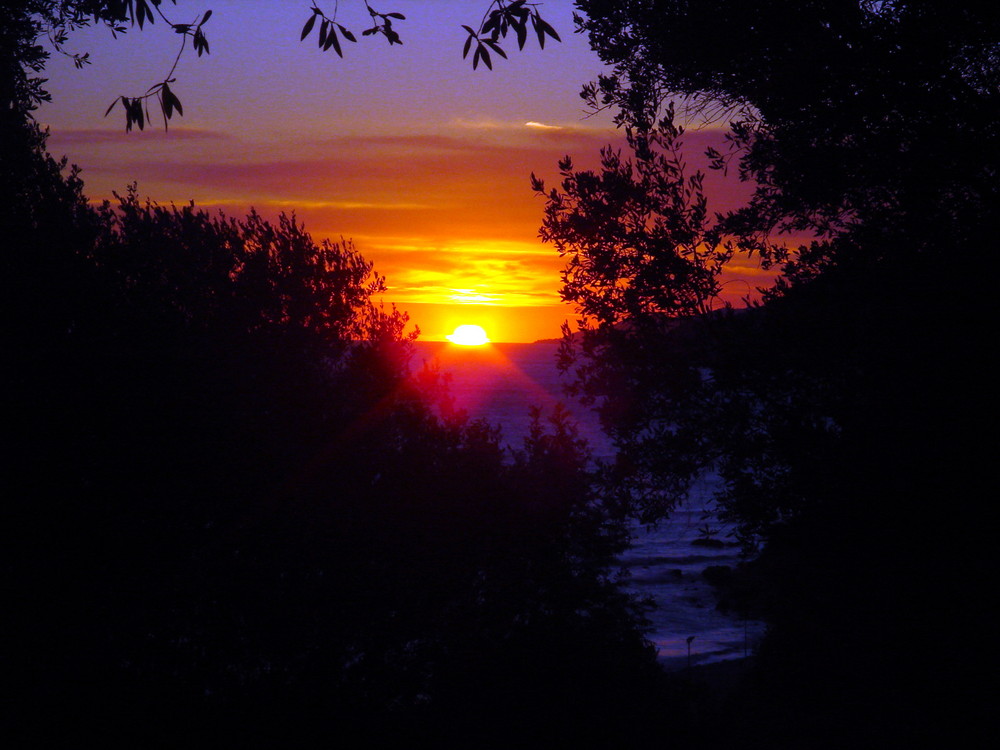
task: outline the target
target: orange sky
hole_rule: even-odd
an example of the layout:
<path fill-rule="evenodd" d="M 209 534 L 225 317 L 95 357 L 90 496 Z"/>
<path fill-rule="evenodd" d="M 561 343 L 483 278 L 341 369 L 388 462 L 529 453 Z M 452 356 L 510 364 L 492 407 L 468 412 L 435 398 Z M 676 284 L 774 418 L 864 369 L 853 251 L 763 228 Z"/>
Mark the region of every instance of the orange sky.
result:
<path fill-rule="evenodd" d="M 115 96 L 140 94 L 170 69 L 178 38 L 161 23 L 113 41 L 105 30 L 87 30 L 72 38 L 74 50 L 89 51 L 94 64 L 78 72 L 67 60 L 53 58 L 47 72 L 54 101 L 37 114 L 51 129 L 50 150 L 82 166 L 88 196 L 101 200 L 136 180 L 141 194 L 161 203 L 195 203 L 239 215 L 253 205 L 265 216 L 293 210 L 315 237 L 350 238 L 389 283 L 386 300 L 408 311 L 426 339 L 440 340 L 462 322 L 483 325 L 493 341 L 528 341 L 559 336 L 559 324 L 574 314 L 558 297 L 560 258 L 536 238 L 544 204 L 528 187 L 531 171 L 555 183 L 558 158 L 570 153 L 579 166 L 595 165 L 599 147 L 619 137 L 606 115 L 588 118 L 577 92 L 602 69 L 583 37 L 572 33 L 572 2 L 548 0 L 540 8 L 564 40 L 539 51 L 533 39 L 522 53 L 510 46 L 510 59 L 475 71 L 461 57 L 465 23 L 474 26 L 487 0 L 386 0 L 379 9 L 408 15 L 397 27 L 405 44 L 388 48 L 383 39 L 361 38 L 367 17 L 362 4 L 341 0 L 341 22 L 354 30 L 361 43 L 346 46 L 344 60 L 298 39 L 310 3 L 255 0 L 179 0 L 177 7 L 163 6 L 181 22 L 210 7 L 215 12 L 205 28 L 212 49 L 209 57 L 184 56 L 172 87 L 183 103 L 185 116 L 172 120 L 169 133 L 155 127 L 125 135 L 120 115 L 102 116 Z M 714 211 L 732 206 L 747 189 L 713 173 L 707 181 Z M 752 265 L 731 272 L 725 295 L 736 302 L 766 278 Z M 704 129 L 688 135 L 692 162 L 700 163 L 706 142 L 719 140 L 720 132 Z"/>

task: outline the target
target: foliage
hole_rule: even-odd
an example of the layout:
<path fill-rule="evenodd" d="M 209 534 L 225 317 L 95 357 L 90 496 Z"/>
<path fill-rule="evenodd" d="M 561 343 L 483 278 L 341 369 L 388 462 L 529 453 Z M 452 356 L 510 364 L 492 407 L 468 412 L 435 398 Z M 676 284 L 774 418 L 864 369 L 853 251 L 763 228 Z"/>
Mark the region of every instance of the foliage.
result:
<path fill-rule="evenodd" d="M 540 3 L 529 3 L 525 0 L 491 0 L 477 29 L 462 25 L 469 35 L 463 49 L 463 58 L 467 58 L 473 42 L 477 44 L 473 56 L 473 69 L 477 68 L 481 59 L 488 69 L 492 69 L 491 51 L 506 59 L 506 54 L 499 42 L 512 30 L 516 33 L 519 49 L 523 49 L 528 34 L 527 30 L 529 19 L 536 35 L 540 48 L 544 48 L 546 36 L 561 41 L 555 29 L 542 18 L 539 9 Z M 340 7 L 336 3 L 332 16 L 328 16 L 314 3 L 311 14 L 302 28 L 301 40 L 305 40 L 318 25 L 318 45 L 323 52 L 332 48 L 339 57 L 343 57 L 342 47 L 336 31 L 346 40 L 354 43 L 358 41 L 352 31 L 336 21 Z M 362 36 L 383 35 L 391 45 L 403 43 L 393 26 L 393 20 L 405 20 L 405 16 L 397 12 L 382 13 L 375 10 L 367 1 L 363 0 L 366 9 L 371 17 L 373 25 L 362 32 Z"/>
<path fill-rule="evenodd" d="M 532 175 L 533 190 L 546 198 L 545 217 L 539 235 L 569 261 L 562 275 L 562 299 L 574 304 L 584 319 L 606 327 L 644 316 L 678 316 L 706 312 L 719 291 L 717 276 L 732 253 L 720 248 L 710 233 L 701 172 L 688 175 L 680 150 L 681 129 L 675 126 L 670 112 L 653 130 L 627 130 L 628 145 L 635 155 L 634 163 L 609 146 L 601 151 L 601 173 L 575 171 L 569 156 L 560 161 L 561 189 L 546 193 L 544 183 Z"/>
<path fill-rule="evenodd" d="M 36 75 L 44 70 L 49 53 L 39 42 L 44 36 L 56 52 L 72 57 L 76 67 L 81 68 L 90 62 L 89 53 L 72 53 L 67 48 L 68 39 L 76 29 L 96 24 L 103 24 L 115 35 L 126 33 L 130 28 L 152 26 L 159 17 L 181 39 L 177 54 L 166 75 L 141 94 L 123 95 L 112 101 L 105 113 L 105 117 L 120 106 L 124 114 L 127 133 L 137 126 L 142 131 L 151 120 L 149 102 L 155 102 L 166 130 L 174 114 L 184 115 L 183 105 L 172 85 L 176 83 L 175 72 L 189 42 L 199 58 L 211 51 L 204 27 L 213 14 L 209 8 L 189 23 L 174 22 L 164 13 L 164 0 L 29 0 L 25 2 L 5 2 L 0 7 L 0 30 L 4 43 L 0 50 L 0 104 L 25 115 L 50 98 L 43 86 L 45 80 Z M 542 49 L 547 36 L 560 42 L 559 34 L 540 14 L 539 3 L 528 3 L 523 0 L 491 0 L 477 29 L 463 25 L 469 35 L 462 55 L 467 58 L 472 42 L 477 42 L 473 58 L 473 69 L 481 61 L 492 70 L 491 51 L 503 58 L 507 56 L 499 42 L 513 29 L 517 37 L 519 50 L 524 47 L 529 19 Z M 303 41 L 316 29 L 320 51 L 332 49 L 343 58 L 342 40 L 357 43 L 357 36 L 338 19 L 341 3 L 334 3 L 333 13 L 328 15 L 314 2 L 299 39 Z M 362 36 L 384 36 L 390 46 L 404 43 L 392 22 L 405 20 L 403 13 L 378 11 L 366 0 L 361 0 L 373 24 L 361 32 Z"/>
<path fill-rule="evenodd" d="M 665 686 L 642 633 L 642 607 L 619 589 L 613 561 L 626 540 L 622 516 L 595 494 L 583 445 L 562 411 L 546 426 L 540 414 L 525 448 L 508 458 L 490 426 L 435 416 L 430 397 L 440 386 L 433 373 L 411 379 L 406 315 L 375 302 L 385 282 L 348 241 L 315 243 L 294 216 L 235 218 L 141 200 L 134 185 L 112 204 L 90 206 L 76 171 L 51 158 L 30 112 L 45 96 L 39 77 L 46 58 L 38 37 L 50 28 L 58 47 L 79 24 L 106 22 L 118 33 L 161 17 L 161 2 L 47 2 L 3 7 L 4 68 L 2 223 L 4 229 L 2 333 L 6 357 L 1 386 L 8 446 L 3 455 L 2 569 L 8 584 L 0 662 L 7 686 L 2 721 L 14 743 L 122 739 L 138 744 L 309 744 L 363 731 L 372 742 L 403 737 L 481 746 L 527 736 L 606 743 L 644 733 Z M 181 112 L 170 75 L 146 96 L 121 98 L 133 126 L 148 123 L 147 100 Z M 198 24 L 179 30 L 186 37 L 201 31 Z"/>
<path fill-rule="evenodd" d="M 966 571 L 985 565 L 986 535 L 968 533 L 962 519 L 986 517 L 981 494 L 990 461 L 979 438 L 991 393 L 984 360 L 993 297 L 979 270 L 988 267 L 997 210 L 997 17 L 964 4 L 901 2 L 740 3 L 614 2 L 586 0 L 580 25 L 612 71 L 582 92 L 593 107 L 618 107 L 619 122 L 641 133 L 676 98 L 688 114 L 727 125 L 731 149 L 709 153 L 717 169 L 735 169 L 756 188 L 746 207 L 720 218 L 712 233 L 724 247 L 746 248 L 780 269 L 777 285 L 757 307 L 666 320 L 657 306 L 623 294 L 619 280 L 638 241 L 615 245 L 633 219 L 617 182 L 590 179 L 586 202 L 575 182 L 549 195 L 543 235 L 571 259 L 563 287 L 584 317 L 610 322 L 565 338 L 566 364 L 578 367 L 578 389 L 597 401 L 622 451 L 610 477 L 644 520 L 667 514 L 697 476 L 710 471 L 722 479 L 718 511 L 757 557 L 753 567 L 769 625 L 754 688 L 742 696 L 748 711 L 732 726 L 749 728 L 772 746 L 886 744 L 954 728 L 941 719 L 948 711 L 970 717 L 977 704 L 954 705 L 976 655 L 953 641 L 949 656 L 928 654 L 926 644 L 987 626 Z M 606 248 L 614 260 L 581 267 L 595 276 L 579 291 L 572 259 L 602 259 L 592 248 Z M 699 289 L 690 277 L 656 274 L 678 299 Z M 788 253 L 777 245 L 780 232 L 811 233 L 816 241 Z M 683 198 L 669 208 L 681 220 L 699 205 Z M 942 602 L 932 613 L 925 589 L 933 579 Z M 607 221 L 593 221 L 595 207 L 607 210 Z M 934 672 L 934 686 L 917 676 Z"/>
<path fill-rule="evenodd" d="M 333 16 L 329 17 L 314 3 L 312 7 L 312 13 L 303 26 L 300 41 L 304 41 L 316 25 L 316 20 L 320 20 L 318 35 L 318 46 L 324 51 L 333 48 L 339 57 L 343 57 L 342 47 L 336 33 L 338 28 L 344 39 L 353 43 L 357 42 L 355 34 L 335 20 L 339 11 L 339 3 L 335 3 Z M 385 37 L 390 45 L 402 44 L 401 36 L 393 29 L 392 20 L 405 20 L 405 16 L 399 12 L 379 13 L 365 0 L 364 5 L 372 20 L 373 25 L 362 32 L 362 36 L 370 36 L 379 34 Z"/>
<path fill-rule="evenodd" d="M 98 23 L 105 25 L 114 35 L 126 33 L 127 24 L 141 28 L 159 16 L 183 39 L 174 64 L 162 81 L 153 85 L 142 96 L 120 97 L 109 106 L 107 114 L 120 102 L 126 114 L 126 130 L 137 124 L 141 130 L 149 120 L 148 101 L 156 98 L 165 126 L 174 113 L 183 114 L 182 104 L 169 85 L 175 82 L 173 75 L 189 37 L 199 57 L 210 49 L 202 27 L 211 18 L 211 10 L 207 11 L 191 24 L 171 23 L 161 10 L 162 0 L 30 0 L 22 3 L 5 3 L 0 11 L 0 33 L 5 35 L 3 86 L 12 90 L 2 92 L 2 101 L 16 113 L 25 114 L 34 110 L 42 102 L 50 99 L 43 87 L 44 79 L 33 75 L 43 72 L 49 53 L 39 42 L 44 36 L 56 52 L 71 57 L 76 67 L 81 68 L 90 62 L 89 53 L 72 53 L 67 50 L 68 37 L 77 29 Z"/>
<path fill-rule="evenodd" d="M 681 97 L 693 113 L 730 123 L 731 154 L 716 153 L 720 166 L 735 161 L 742 176 L 755 182 L 757 191 L 748 207 L 731 218 L 730 227 L 753 246 L 775 254 L 767 235 L 779 230 L 810 231 L 823 238 L 860 224 L 871 227 L 886 222 L 909 235 L 908 252 L 931 252 L 959 236 L 997 201 L 992 159 L 983 155 L 996 152 L 997 64 L 998 17 L 966 3 L 883 2 L 749 3 L 722 1 L 693 4 L 670 1 L 623 3 L 587 0 L 578 4 L 589 16 L 580 24 L 612 72 L 585 89 L 585 97 L 596 106 L 619 106 L 622 119 L 645 121 L 666 101 Z M 873 255 L 894 246 L 892 242 L 867 245 L 865 252 Z M 934 192 L 916 187 L 935 184 Z"/>
<path fill-rule="evenodd" d="M 505 59 L 508 57 L 498 41 L 506 38 L 509 31 L 513 30 L 516 36 L 519 50 L 523 49 L 528 35 L 528 21 L 530 20 L 540 48 L 544 49 L 546 36 L 562 41 L 555 29 L 542 18 L 538 9 L 539 4 L 529 3 L 524 0 L 493 0 L 489 6 L 478 29 L 463 25 L 468 34 L 463 50 L 463 59 L 467 57 L 474 41 L 476 46 L 473 56 L 473 69 L 476 69 L 480 60 L 492 70 L 491 50 Z"/>
<path fill-rule="evenodd" d="M 524 449 L 509 459 L 488 425 L 434 417 L 425 383 L 409 378 L 406 316 L 373 304 L 383 281 L 349 243 L 315 243 L 293 216 L 271 223 L 254 213 L 239 219 L 140 200 L 133 186 L 113 205 L 89 206 L 78 178 L 44 153 L 45 136 L 33 127 L 32 152 L 8 163 L 28 170 L 5 184 L 14 211 L 5 213 L 3 339 L 6 357 L 1 388 L 7 435 L 2 474 L 5 505 L 0 561 L 8 587 L 0 659 L 5 677 L 4 727 L 14 743 L 122 739 L 141 744 L 311 744 L 362 731 L 372 742 L 418 736 L 449 744 L 484 746 L 525 736 L 606 742 L 643 733 L 664 690 L 651 648 L 641 635 L 641 607 L 618 588 L 613 561 L 626 539 L 621 517 L 593 490 L 585 449 L 563 411 L 546 424 L 539 413 Z"/>
<path fill-rule="evenodd" d="M 385 291 L 384 279 L 373 271 L 372 263 L 364 260 L 349 242 L 314 241 L 293 216 L 281 215 L 276 226 L 252 210 L 244 220 L 209 215 L 190 204 L 179 209 L 140 201 L 134 184 L 112 209 L 109 203 L 100 210 L 105 230 L 95 254 L 96 263 L 114 273 L 129 305 L 167 302 L 172 309 L 156 311 L 161 318 L 170 315 L 187 327 L 224 325 L 238 331 L 300 330 L 314 335 L 327 346 L 380 338 L 381 331 L 393 329 L 401 333 L 405 315 L 395 327 L 381 320 L 382 314 L 370 299 Z"/>
<path fill-rule="evenodd" d="M 545 216 L 539 235 L 569 260 L 562 274 L 561 296 L 579 312 L 577 332 L 565 328 L 560 367 L 575 370 L 577 378 L 570 392 L 599 408 L 604 425 L 618 448 L 617 468 L 608 476 L 606 491 L 623 500 L 648 522 L 665 512 L 682 496 L 688 481 L 714 459 L 708 452 L 692 459 L 691 450 L 704 443 L 697 430 L 676 421 L 676 401 L 699 391 L 703 386 L 699 362 L 664 348 L 662 341 L 689 340 L 693 317 L 707 315 L 718 303 L 719 275 L 732 255 L 709 220 L 701 173 L 689 174 L 681 152 L 683 130 L 675 125 L 670 112 L 654 129 L 626 130 L 626 139 L 635 159 L 624 158 L 620 150 L 602 149 L 601 172 L 575 170 L 568 156 L 560 162 L 562 185 L 547 192 L 542 181 L 533 177 L 534 192 L 546 199 Z M 650 469 L 651 451 L 657 454 L 657 469 Z M 675 455 L 676 463 L 666 461 L 667 454 Z"/>
<path fill-rule="evenodd" d="M 727 317 L 697 335 L 708 345 L 696 349 L 653 332 L 649 348 L 681 347 L 664 358 L 685 358 L 689 372 L 711 373 L 698 389 L 677 395 L 671 371 L 636 391 L 643 412 L 664 404 L 671 431 L 688 422 L 697 429 L 688 437 L 697 465 L 721 470 L 728 489 L 721 499 L 747 535 L 759 535 L 822 498 L 832 503 L 845 473 L 833 456 L 869 442 L 873 433 L 896 442 L 892 418 L 908 424 L 907 409 L 941 400 L 949 375 L 912 358 L 915 350 L 948 352 L 956 362 L 976 361 L 975 351 L 954 344 L 952 331 L 977 331 L 988 315 L 977 302 L 987 293 L 959 269 L 982 265 L 998 200 L 995 180 L 996 98 L 996 17 L 982 18 L 970 8 L 906 2 L 756 3 L 607 3 L 597 0 L 578 4 L 589 16 L 578 21 L 613 72 L 585 88 L 584 95 L 594 106 L 617 106 L 622 123 L 647 124 L 668 97 L 683 97 L 691 113 L 722 118 L 730 127 L 731 153 L 710 152 L 719 170 L 736 161 L 741 177 L 757 186 L 748 206 L 721 218 L 715 232 L 727 245 L 757 251 L 765 263 L 781 262 L 781 273 L 763 308 Z M 588 377 L 636 368 L 635 359 L 604 358 L 605 350 L 590 344 Z M 789 255 L 773 243 L 779 231 L 813 232 L 817 240 Z M 607 319 L 618 313 L 630 329 L 641 330 L 650 311 L 617 301 Z M 558 234 L 582 248 L 585 241 L 564 221 Z M 590 202 L 613 201 L 614 192 L 602 185 Z M 920 431 L 925 437 L 946 418 L 941 412 Z M 689 285 L 661 275 L 663 285 L 686 290 Z M 598 275 L 610 282 L 617 272 L 607 264 Z M 604 226 L 589 241 L 614 235 Z M 673 210 L 680 216 L 693 207 L 681 202 Z M 669 451 L 652 451 L 647 466 Z M 959 246 L 966 249 L 959 264 L 952 257 Z M 707 32 L 718 43 L 701 42 Z"/>

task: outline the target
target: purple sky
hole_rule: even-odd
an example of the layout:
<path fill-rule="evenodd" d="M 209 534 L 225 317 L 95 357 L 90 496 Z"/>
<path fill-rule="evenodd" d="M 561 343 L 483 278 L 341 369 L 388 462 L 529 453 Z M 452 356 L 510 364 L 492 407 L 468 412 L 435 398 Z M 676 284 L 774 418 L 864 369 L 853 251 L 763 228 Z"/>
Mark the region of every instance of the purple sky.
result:
<path fill-rule="evenodd" d="M 540 9 L 564 40 L 540 50 L 532 37 L 521 53 L 512 38 L 506 45 L 510 59 L 473 71 L 461 53 L 466 34 L 460 24 L 476 25 L 488 0 L 377 0 L 376 9 L 408 16 L 395 24 L 405 44 L 391 47 L 380 37 L 361 37 L 369 16 L 359 0 L 341 0 L 338 21 L 354 31 L 360 43 L 344 45 L 345 59 L 317 49 L 315 31 L 305 43 L 298 40 L 311 5 L 304 0 L 180 0 L 162 7 L 173 22 L 190 22 L 209 7 L 214 13 L 205 27 L 212 54 L 198 59 L 190 48 L 181 59 L 172 88 L 185 106 L 166 134 L 160 123 L 126 136 L 120 109 L 105 118 L 105 109 L 118 95 L 138 96 L 168 72 L 181 40 L 162 21 L 114 40 L 105 28 L 83 30 L 71 38 L 72 50 L 89 52 L 93 64 L 78 72 L 68 60 L 54 55 L 46 73 L 54 100 L 39 112 L 39 120 L 51 127 L 50 150 L 82 166 L 88 196 L 100 200 L 136 180 L 141 194 L 163 204 L 188 202 L 241 215 L 252 205 L 267 216 L 294 209 L 315 237 L 350 238 L 388 279 L 390 301 L 409 311 L 427 339 L 441 339 L 460 323 L 483 324 L 493 340 L 523 341 L 558 336 L 558 323 L 574 315 L 558 298 L 559 256 L 536 239 L 544 203 L 529 190 L 530 172 L 555 182 L 558 158 L 569 153 L 580 166 L 595 165 L 599 147 L 618 138 L 607 114 L 589 117 L 578 90 L 603 69 L 583 36 L 573 33 L 571 1 L 547 0 Z M 710 174 L 709 187 L 720 210 L 746 190 Z M 698 164 L 706 141 L 719 139 L 719 131 L 699 130 L 688 136 L 692 161 Z M 758 270 L 752 267 L 735 271 L 748 282 L 730 285 L 735 298 L 762 281 Z M 335 3 L 318 3 L 329 15 Z"/>

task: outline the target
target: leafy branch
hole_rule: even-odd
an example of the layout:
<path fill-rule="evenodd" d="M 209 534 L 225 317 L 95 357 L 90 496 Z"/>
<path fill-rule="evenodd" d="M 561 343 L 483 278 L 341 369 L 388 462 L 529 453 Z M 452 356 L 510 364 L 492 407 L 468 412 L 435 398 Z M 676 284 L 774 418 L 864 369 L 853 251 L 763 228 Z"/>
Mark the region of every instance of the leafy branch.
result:
<path fill-rule="evenodd" d="M 210 52 L 209 44 L 202 28 L 212 15 L 212 11 L 208 10 L 193 22 L 189 24 L 171 22 L 160 10 L 161 0 L 125 0 L 121 4 L 128 18 L 141 29 L 147 20 L 151 25 L 156 20 L 148 3 L 151 2 L 156 12 L 174 31 L 182 37 L 179 50 L 169 71 L 162 81 L 153 85 L 141 96 L 121 96 L 112 101 L 105 113 L 106 118 L 120 102 L 125 113 L 126 123 L 126 132 L 130 132 L 135 125 L 142 131 L 146 123 L 151 121 L 148 103 L 151 99 L 156 98 L 163 119 L 164 129 L 168 129 L 168 123 L 175 111 L 183 117 L 183 107 L 179 99 L 169 85 L 177 80 L 173 77 L 190 37 L 194 48 L 199 57 Z M 119 27 L 117 31 L 124 33 L 124 27 Z"/>
<path fill-rule="evenodd" d="M 512 29 L 516 36 L 519 50 L 523 49 L 528 37 L 528 23 L 530 22 L 538 40 L 539 48 L 544 49 L 546 35 L 560 42 L 560 37 L 553 27 L 541 17 L 537 4 L 529 3 L 525 0 L 493 0 L 481 21 L 478 31 L 467 25 L 462 26 L 468 33 L 463 52 L 463 59 L 467 58 L 474 41 L 476 45 L 472 62 L 474 71 L 481 60 L 492 71 L 490 50 L 507 60 L 507 55 L 498 42 L 505 38 Z"/>
<path fill-rule="evenodd" d="M 523 49 L 529 35 L 529 23 L 537 38 L 540 48 L 544 49 L 546 36 L 561 42 L 558 32 L 539 14 L 539 4 L 529 3 L 525 0 L 492 0 L 483 16 L 477 30 L 467 25 L 462 26 L 468 34 L 463 51 L 463 59 L 467 58 L 474 42 L 473 70 L 482 62 L 492 70 L 494 54 L 506 59 L 507 55 L 500 43 L 512 30 L 516 36 L 519 49 Z M 333 13 L 328 16 L 315 2 L 311 7 L 311 13 L 305 22 L 299 40 L 303 41 L 318 28 L 318 46 L 323 51 L 333 49 L 339 57 L 343 58 L 342 38 L 352 42 L 357 42 L 355 35 L 337 20 L 340 2 L 335 2 Z M 405 15 L 395 12 L 383 13 L 374 9 L 367 0 L 362 0 L 372 20 L 372 26 L 363 30 L 362 36 L 383 35 L 391 45 L 404 43 L 393 26 L 393 20 L 405 20 Z"/>
<path fill-rule="evenodd" d="M 333 48 L 339 57 L 343 58 L 342 46 L 337 35 L 338 30 L 343 38 L 353 43 L 358 42 L 356 37 L 348 28 L 336 21 L 340 2 L 335 2 L 332 16 L 328 16 L 314 3 L 312 7 L 312 13 L 304 24 L 299 41 L 304 41 L 314 29 L 319 19 L 318 46 L 323 51 Z M 364 4 L 372 20 L 372 26 L 362 31 L 362 36 L 370 36 L 378 34 L 385 36 L 390 45 L 403 43 L 392 25 L 393 20 L 405 20 L 405 16 L 397 12 L 381 13 L 375 9 L 365 0 Z"/>
<path fill-rule="evenodd" d="M 73 60 L 74 66 L 78 69 L 82 69 L 85 65 L 90 64 L 89 53 L 72 53 L 66 50 L 64 46 L 67 40 L 67 29 L 65 25 L 61 27 L 50 27 L 45 30 L 49 40 L 55 51 Z"/>
<path fill-rule="evenodd" d="M 102 12 L 79 11 L 74 19 L 64 19 L 62 24 L 50 32 L 50 39 L 57 50 L 71 57 L 79 69 L 89 62 L 89 54 L 76 55 L 63 51 L 62 46 L 66 38 L 66 30 L 86 17 L 105 22 L 114 35 L 126 32 L 126 22 L 141 29 L 148 23 L 152 26 L 157 16 L 182 37 L 180 48 L 167 75 L 141 95 L 117 97 L 104 112 L 106 117 L 120 104 L 125 114 L 126 133 L 136 125 L 141 131 L 150 120 L 149 101 L 156 99 L 166 129 L 174 113 L 183 115 L 182 103 L 169 85 L 177 82 L 173 76 L 190 37 L 198 56 L 209 53 L 209 45 L 202 28 L 212 15 L 211 9 L 191 23 L 173 23 L 162 11 L 163 0 L 109 0 Z M 544 49 L 546 36 L 561 42 L 558 32 L 539 14 L 540 3 L 530 3 L 525 0 L 492 0 L 477 29 L 462 25 L 469 35 L 464 45 L 463 59 L 467 58 L 474 42 L 473 69 L 477 69 L 480 62 L 492 70 L 494 54 L 507 59 L 507 54 L 499 43 L 514 31 L 519 49 L 523 49 L 529 36 L 529 24 L 537 39 L 540 48 Z M 332 49 L 343 59 L 343 40 L 357 44 L 357 35 L 337 20 L 340 0 L 334 0 L 332 15 L 327 15 L 315 1 L 301 31 L 300 42 L 317 30 L 320 51 Z M 402 13 L 377 11 L 367 0 L 362 0 L 373 24 L 360 32 L 362 36 L 384 35 L 390 46 L 403 43 L 392 22 L 406 20 Z"/>

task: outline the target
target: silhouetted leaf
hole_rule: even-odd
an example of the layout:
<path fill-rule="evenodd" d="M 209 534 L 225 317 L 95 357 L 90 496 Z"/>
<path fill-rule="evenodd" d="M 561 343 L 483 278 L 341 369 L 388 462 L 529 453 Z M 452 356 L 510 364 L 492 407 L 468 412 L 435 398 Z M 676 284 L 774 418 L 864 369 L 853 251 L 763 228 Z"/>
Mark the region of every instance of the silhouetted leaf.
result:
<path fill-rule="evenodd" d="M 124 97 L 120 97 L 122 98 L 117 98 L 113 100 L 111 104 L 107 109 L 104 115 L 106 117 L 108 116 L 115 106 L 119 101 L 124 101 Z"/>
<path fill-rule="evenodd" d="M 395 18 L 401 20 L 405 20 L 405 16 L 403 14 L 396 12 L 391 12 L 385 15 L 392 18 Z"/>
<path fill-rule="evenodd" d="M 327 40 L 327 47 L 332 46 L 339 57 L 343 58 L 341 46 L 337 37 L 335 28 L 331 27 Z"/>
<path fill-rule="evenodd" d="M 527 37 L 527 25 L 526 21 L 522 19 L 522 20 L 514 24 L 515 31 L 517 36 L 518 46 L 519 50 L 523 50 Z"/>
<path fill-rule="evenodd" d="M 199 58 L 204 53 L 209 53 L 209 45 L 207 40 L 200 28 L 195 29 L 193 42 Z"/>
<path fill-rule="evenodd" d="M 170 103 L 171 107 L 176 110 L 179 114 L 183 116 L 183 108 L 179 99 L 173 91 L 165 84 L 164 85 L 163 93 L 165 101 Z"/>
<path fill-rule="evenodd" d="M 337 25 L 345 39 L 352 42 L 357 42 L 356 38 L 354 34 L 343 26 L 339 24 Z"/>
<path fill-rule="evenodd" d="M 315 13 L 309 17 L 304 26 L 301 34 L 300 41 L 304 40 L 312 30 L 315 24 L 315 21 L 317 17 Z"/>
<path fill-rule="evenodd" d="M 144 129 L 145 120 L 142 100 L 136 98 L 131 100 L 130 106 L 131 118 L 134 123 L 139 126 L 140 131 Z"/>
<path fill-rule="evenodd" d="M 539 22 L 539 17 L 533 14 L 531 18 L 533 29 L 534 27 L 540 48 L 544 49 L 545 39 L 545 33 Z"/>
<path fill-rule="evenodd" d="M 484 62 L 488 69 L 492 70 L 492 64 L 490 56 L 488 51 L 485 46 L 481 46 L 481 56 Z"/>
<path fill-rule="evenodd" d="M 507 55 L 499 45 L 498 43 L 492 40 L 484 40 L 485 45 L 486 44 L 498 54 L 505 59 L 507 59 Z"/>
<path fill-rule="evenodd" d="M 329 29 L 329 21 L 325 19 L 321 23 L 318 42 L 318 46 L 322 49 L 326 49 L 326 42 L 327 36 Z"/>
<path fill-rule="evenodd" d="M 543 19 L 539 15 L 538 21 L 544 33 L 550 36 L 557 41 L 561 42 L 561 40 L 554 28 Z"/>
<path fill-rule="evenodd" d="M 172 116 L 173 106 L 172 96 L 168 85 L 164 83 L 161 90 L 161 107 L 166 121 Z"/>

